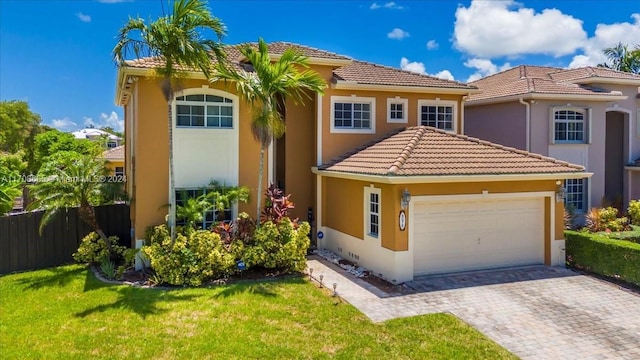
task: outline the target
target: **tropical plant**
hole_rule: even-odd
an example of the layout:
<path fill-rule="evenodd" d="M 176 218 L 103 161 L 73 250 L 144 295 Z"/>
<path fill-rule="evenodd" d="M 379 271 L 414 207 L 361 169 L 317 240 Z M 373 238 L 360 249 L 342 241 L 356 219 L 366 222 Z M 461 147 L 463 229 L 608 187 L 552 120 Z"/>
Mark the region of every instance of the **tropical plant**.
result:
<path fill-rule="evenodd" d="M 600 64 L 598 66 L 631 73 L 640 74 L 640 45 L 635 45 L 634 49 L 629 49 L 627 45 L 625 45 L 621 42 L 612 47 L 606 48 L 603 51 L 608 60 L 606 63 Z"/>
<path fill-rule="evenodd" d="M 187 200 L 183 204 L 176 206 L 176 220 L 183 220 L 188 229 L 196 229 L 198 223 L 202 223 L 204 214 L 207 211 L 213 210 L 222 211 L 229 208 L 234 204 L 238 202 L 247 202 L 249 197 L 249 189 L 246 187 L 240 187 L 226 186 L 214 181 L 212 181 L 203 194 L 195 198 L 188 198 L 186 190 L 182 192 L 182 198 Z"/>
<path fill-rule="evenodd" d="M 268 50 L 268 46 L 263 39 L 259 39 L 257 48 L 249 43 L 239 47 L 239 51 L 249 65 L 246 69 L 238 69 L 225 63 L 218 63 L 216 67 L 217 72 L 209 81 L 214 82 L 222 80 L 232 82 L 235 86 L 236 91 L 253 109 L 251 129 L 255 139 L 260 142 L 260 150 L 257 194 L 262 193 L 262 183 L 264 168 L 264 153 L 273 140 L 281 137 L 285 131 L 285 126 L 282 116 L 283 99 L 290 98 L 296 103 L 302 103 L 305 98 L 311 99 L 310 92 L 321 93 L 326 85 L 324 80 L 314 71 L 309 69 L 307 57 L 293 49 L 287 49 L 276 61 L 272 61 Z M 256 201 L 256 218 L 260 218 L 261 206 L 261 198 L 258 194 Z"/>
<path fill-rule="evenodd" d="M 169 219 L 171 226 L 171 239 L 175 240 L 175 220 L 176 216 L 173 156 L 173 133 L 171 104 L 179 79 L 184 77 L 186 71 L 200 70 L 209 78 L 211 66 L 211 53 L 215 56 L 219 62 L 224 62 L 224 53 L 222 49 L 221 39 L 225 34 L 225 26 L 220 20 L 211 14 L 205 1 L 197 0 L 174 0 L 172 12 L 148 24 L 141 18 L 130 18 L 126 24 L 121 28 L 117 37 L 117 43 L 112 51 L 114 60 L 118 66 L 126 66 L 126 59 L 131 55 L 138 59 L 142 57 L 153 57 L 161 60 L 160 65 L 154 69 L 157 76 L 161 78 L 161 90 L 167 104 L 167 112 L 169 156 Z M 216 35 L 217 41 L 207 39 L 203 34 L 210 31 Z"/>
<path fill-rule="evenodd" d="M 21 195 L 21 185 L 19 173 L 0 163 L 0 216 L 12 210 L 15 198 Z"/>
<path fill-rule="evenodd" d="M 630 220 L 631 224 L 636 225 L 640 225 L 640 200 L 631 200 L 627 209 L 627 212 L 630 218 Z"/>
<path fill-rule="evenodd" d="M 95 212 L 95 206 L 110 203 L 118 199 L 105 199 L 101 191 L 105 185 L 101 180 L 107 177 L 108 172 L 104 162 L 89 155 L 84 155 L 73 152 L 62 152 L 49 157 L 49 161 L 42 166 L 37 177 L 39 181 L 31 186 L 31 194 L 35 200 L 29 206 L 30 210 L 44 209 L 45 211 L 40 223 L 40 234 L 58 212 L 69 207 L 79 207 L 79 218 L 90 225 L 111 250 L 111 245 L 98 223 Z"/>
<path fill-rule="evenodd" d="M 275 184 L 271 184 L 265 192 L 265 205 L 261 217 L 261 222 L 271 221 L 278 224 L 283 218 L 288 217 L 288 211 L 295 208 L 294 203 L 290 200 L 291 194 L 285 195 L 283 191 L 275 186 Z"/>

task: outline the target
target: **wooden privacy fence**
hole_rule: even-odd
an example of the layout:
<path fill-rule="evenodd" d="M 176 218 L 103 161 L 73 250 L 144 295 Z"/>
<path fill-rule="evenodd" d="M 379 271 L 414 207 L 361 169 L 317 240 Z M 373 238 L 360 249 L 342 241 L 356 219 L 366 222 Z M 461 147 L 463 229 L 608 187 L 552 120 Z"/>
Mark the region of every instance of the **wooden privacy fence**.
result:
<path fill-rule="evenodd" d="M 72 254 L 76 251 L 83 237 L 92 231 L 91 227 L 82 221 L 78 215 L 78 208 L 69 208 L 57 214 L 43 230 L 42 235 L 39 234 L 39 225 L 44 212 L 40 211 L 0 217 L 0 275 L 16 271 L 47 268 L 73 262 Z M 107 236 L 118 236 L 120 240 L 120 245 L 130 247 L 130 229 L 129 206 L 124 204 L 96 206 L 96 217 L 101 227 Z"/>

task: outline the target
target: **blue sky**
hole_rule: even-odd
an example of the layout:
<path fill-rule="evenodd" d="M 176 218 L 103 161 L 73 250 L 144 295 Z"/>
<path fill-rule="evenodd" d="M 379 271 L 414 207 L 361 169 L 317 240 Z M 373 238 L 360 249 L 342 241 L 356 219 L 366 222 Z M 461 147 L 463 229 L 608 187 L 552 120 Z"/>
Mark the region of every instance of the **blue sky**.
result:
<path fill-rule="evenodd" d="M 359 59 L 460 81 L 469 81 L 519 64 L 548 65 L 562 67 L 593 65 L 603 61 L 601 49 L 621 41 L 632 44 L 640 43 L 640 0 L 608 0 L 517 1 L 510 0 L 458 1 L 441 0 L 423 1 L 259 1 L 255 0 L 213 1 L 208 2 L 212 12 L 226 24 L 229 33 L 223 42 L 231 44 L 263 38 L 268 41 L 290 41 L 332 51 Z M 45 123 L 66 131 L 82 128 L 86 123 L 122 129 L 122 109 L 113 104 L 116 70 L 110 56 L 117 32 L 130 16 L 156 19 L 168 6 L 166 0 L 136 0 L 60 1 L 0 0 L 0 100 L 27 100 L 33 111 L 39 113 Z"/>

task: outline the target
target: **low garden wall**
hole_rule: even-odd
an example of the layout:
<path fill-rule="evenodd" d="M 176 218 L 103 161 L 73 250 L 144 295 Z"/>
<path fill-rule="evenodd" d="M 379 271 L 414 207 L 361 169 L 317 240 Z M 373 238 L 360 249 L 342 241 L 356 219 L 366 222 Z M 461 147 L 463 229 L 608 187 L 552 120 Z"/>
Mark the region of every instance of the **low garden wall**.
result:
<path fill-rule="evenodd" d="M 570 231 L 565 231 L 566 245 L 567 264 L 572 267 L 619 280 L 638 286 L 640 286 L 640 244 L 628 241 L 611 239 L 601 235 L 586 232 Z"/>

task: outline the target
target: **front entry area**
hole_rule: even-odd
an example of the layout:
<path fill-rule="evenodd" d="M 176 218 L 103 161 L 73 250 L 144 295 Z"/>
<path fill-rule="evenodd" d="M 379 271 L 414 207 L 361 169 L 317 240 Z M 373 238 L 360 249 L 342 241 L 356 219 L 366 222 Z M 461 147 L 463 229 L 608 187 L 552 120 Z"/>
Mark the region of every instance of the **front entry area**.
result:
<path fill-rule="evenodd" d="M 618 111 L 608 111 L 606 115 L 605 159 L 605 197 L 608 202 L 620 207 L 623 205 L 623 183 L 624 167 L 626 164 L 624 153 L 627 146 L 625 134 L 625 118 L 626 114 Z"/>
<path fill-rule="evenodd" d="M 545 206 L 544 197 L 526 198 L 430 201 L 416 202 L 413 207 L 413 212 L 414 276 L 536 264 L 543 264 L 545 257 Z"/>

